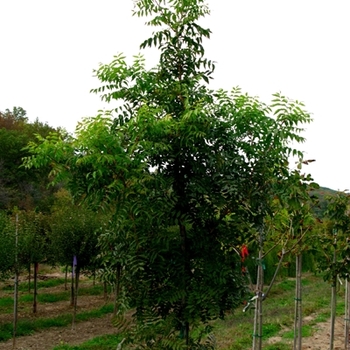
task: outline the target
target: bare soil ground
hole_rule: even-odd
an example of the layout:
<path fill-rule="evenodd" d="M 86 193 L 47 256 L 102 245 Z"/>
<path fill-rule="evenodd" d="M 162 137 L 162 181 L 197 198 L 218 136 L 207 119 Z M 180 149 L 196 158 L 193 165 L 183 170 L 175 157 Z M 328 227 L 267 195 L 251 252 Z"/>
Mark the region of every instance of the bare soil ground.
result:
<path fill-rule="evenodd" d="M 49 350 L 58 345 L 65 344 L 76 345 L 100 335 L 116 333 L 116 329 L 112 326 L 110 314 L 102 318 L 94 319 L 90 321 L 77 323 L 74 330 L 70 327 L 51 328 L 42 332 L 38 332 L 30 336 L 19 337 L 16 342 L 16 350 Z M 329 323 L 320 323 L 318 326 L 318 330 L 312 337 L 304 338 L 302 349 L 323 350 L 329 350 Z M 343 342 L 343 323 L 339 317 L 336 322 L 336 328 L 334 350 L 344 349 Z M 13 344 L 11 339 L 8 341 L 0 344 L 0 349 L 8 350 L 12 349 Z M 270 338 L 270 343 L 274 343 L 280 340 L 278 337 Z"/>
<path fill-rule="evenodd" d="M 312 336 L 308 337 L 304 337 L 302 340 L 302 350 L 306 350 L 310 349 L 315 350 L 329 350 L 330 346 L 330 322 L 324 322 L 320 323 L 317 323 L 317 330 Z M 334 346 L 334 350 L 344 349 L 344 322 L 343 317 L 337 317 L 335 323 Z M 276 336 L 269 339 L 269 343 L 272 344 L 277 343 L 281 341 L 281 337 Z M 305 321 L 311 321 L 313 317 L 311 316 Z M 291 341 L 291 349 L 293 348 L 293 344 Z"/>
<path fill-rule="evenodd" d="M 325 322 L 323 323 L 318 323 L 317 326 L 318 330 L 312 337 L 304 338 L 303 345 L 302 349 L 323 350 L 329 350 L 330 334 L 330 322 Z M 343 318 L 339 317 L 336 320 L 335 329 L 334 340 L 335 338 L 334 345 L 334 350 L 344 349 L 344 325 Z"/>
<path fill-rule="evenodd" d="M 55 327 L 36 332 L 32 335 L 19 337 L 16 340 L 16 350 L 22 350 L 32 349 L 39 350 L 48 350 L 60 344 L 66 344 L 75 345 L 101 335 L 116 333 L 116 330 L 111 321 L 111 314 L 100 318 L 95 318 L 89 321 L 76 323 L 73 330 L 72 326 L 62 327 Z M 50 303 L 38 303 L 37 313 L 34 315 L 29 304 L 24 305 L 19 305 L 19 319 L 32 319 L 44 317 L 54 317 L 59 315 L 72 313 L 72 308 L 69 300 Z M 102 307 L 106 302 L 103 296 L 91 296 L 83 295 L 78 297 L 78 302 L 77 313 Z M 58 293 L 64 291 L 64 285 L 60 285 L 55 287 L 40 289 L 38 293 Z M 0 314 L 0 323 L 12 322 L 14 316 L 12 314 Z M 13 349 L 13 340 L 4 342 L 0 342 L 0 349 Z M 80 283 L 80 288 L 90 285 L 92 283 L 83 277 Z M 10 296 L 9 292 L 0 291 L 0 297 L 5 296 Z M 56 274 L 49 275 L 51 278 L 64 276 Z"/>
<path fill-rule="evenodd" d="M 110 315 L 101 318 L 96 318 L 90 321 L 77 323 L 74 329 L 71 327 L 55 327 L 44 331 L 38 332 L 30 336 L 19 337 L 16 341 L 16 350 L 49 350 L 58 345 L 65 344 L 75 345 L 101 335 L 115 333 L 116 329 L 112 325 Z M 0 344 L 0 349 L 8 350 L 13 349 L 12 339 L 8 341 Z"/>

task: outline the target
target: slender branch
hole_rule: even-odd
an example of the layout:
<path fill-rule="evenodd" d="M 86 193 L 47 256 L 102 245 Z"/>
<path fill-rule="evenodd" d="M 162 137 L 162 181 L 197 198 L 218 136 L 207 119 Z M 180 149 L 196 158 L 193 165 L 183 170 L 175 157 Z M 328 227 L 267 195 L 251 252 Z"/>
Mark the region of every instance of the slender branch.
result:
<path fill-rule="evenodd" d="M 270 292 L 271 289 L 275 281 L 280 268 L 282 264 L 283 259 L 286 253 L 284 249 L 282 249 L 282 253 L 277 266 L 275 270 L 274 274 L 267 290 L 263 295 L 263 300 L 265 300 Z"/>
<path fill-rule="evenodd" d="M 309 228 L 307 228 L 304 232 L 297 240 L 295 243 L 286 253 L 288 253 L 294 249 L 302 240 L 304 238 L 306 234 L 309 230 Z"/>

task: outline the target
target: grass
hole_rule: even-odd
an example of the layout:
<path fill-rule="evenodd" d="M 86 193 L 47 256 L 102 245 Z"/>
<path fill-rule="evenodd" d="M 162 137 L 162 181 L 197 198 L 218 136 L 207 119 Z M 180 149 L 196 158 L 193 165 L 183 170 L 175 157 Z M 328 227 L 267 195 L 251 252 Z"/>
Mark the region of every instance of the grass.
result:
<path fill-rule="evenodd" d="M 289 350 L 294 336 L 293 328 L 294 322 L 294 295 L 295 283 L 294 279 L 286 279 L 275 284 L 272 289 L 270 294 L 263 304 L 263 349 L 274 350 Z M 303 337 L 310 337 L 316 330 L 317 326 L 317 322 L 322 322 L 329 321 L 330 311 L 330 287 L 321 277 L 310 274 L 302 279 L 303 293 L 303 316 L 309 316 L 309 321 L 305 322 L 303 326 L 302 333 Z M 212 323 L 214 327 L 214 332 L 220 349 L 231 350 L 244 350 L 252 347 L 254 310 L 252 309 L 245 313 L 242 312 L 243 306 L 227 316 L 225 320 L 217 320 Z M 344 303 L 342 299 L 343 291 L 339 290 L 338 295 L 337 314 L 341 316 L 344 312 Z M 268 343 L 271 337 L 278 337 L 277 342 L 273 344 Z"/>
<path fill-rule="evenodd" d="M 62 278 L 53 278 L 42 281 L 38 281 L 37 283 L 37 287 L 38 289 L 43 288 L 49 288 L 56 287 L 56 286 L 64 284 L 65 280 Z M 28 290 L 28 282 L 24 282 L 26 283 L 20 283 L 18 287 L 18 290 L 22 292 L 27 292 Z M 14 287 L 12 283 L 11 285 L 6 285 L 2 287 L 2 290 L 7 291 L 14 291 Z M 34 286 L 34 282 L 32 281 L 30 282 L 31 290 L 33 290 Z"/>
<path fill-rule="evenodd" d="M 345 303 L 343 297 L 340 301 L 340 298 L 338 298 L 336 308 L 336 314 L 343 314 L 344 312 L 345 307 Z"/>
<path fill-rule="evenodd" d="M 313 335 L 314 331 L 311 325 L 304 325 L 302 328 L 302 337 L 309 337 Z M 284 333 L 283 333 L 282 337 L 286 339 L 294 339 L 294 330 L 290 330 Z"/>
<path fill-rule="evenodd" d="M 68 344 L 64 344 L 59 346 L 54 347 L 53 350 L 97 350 L 101 349 L 106 350 L 115 350 L 117 346 L 121 341 L 122 340 L 122 336 L 121 335 L 117 335 L 111 334 L 113 335 L 107 335 L 94 338 L 77 346 L 69 346 Z"/>
<path fill-rule="evenodd" d="M 57 294 L 49 293 L 38 293 L 37 298 L 38 302 L 41 303 L 54 303 L 60 301 L 65 301 L 70 299 L 70 295 L 66 292 L 61 292 L 63 293 L 55 293 Z M 20 302 L 33 302 L 33 295 L 31 294 L 28 294 L 20 296 L 19 301 Z"/>
<path fill-rule="evenodd" d="M 70 325 L 72 322 L 72 314 L 66 314 L 51 318 L 41 318 L 29 320 L 19 320 L 17 327 L 17 336 L 29 335 L 39 330 L 44 330 L 53 327 L 62 327 Z M 109 304 L 97 309 L 91 310 L 79 313 L 76 316 L 76 321 L 86 321 L 95 318 L 101 317 L 113 311 L 113 304 Z M 6 323 L 1 325 L 0 326 L 0 341 L 5 341 L 12 338 L 13 328 L 12 323 Z"/>
<path fill-rule="evenodd" d="M 267 339 L 271 337 L 276 335 L 281 329 L 282 328 L 280 324 L 274 323 L 270 323 L 268 324 L 264 324 L 263 327 L 263 339 Z"/>
<path fill-rule="evenodd" d="M 317 315 L 314 320 L 315 323 L 327 322 L 330 318 L 330 313 L 331 315 L 330 311 L 325 311 L 327 312 L 322 312 Z"/>
<path fill-rule="evenodd" d="M 8 297 L 6 296 L 0 298 L 0 314 L 8 314 L 13 312 L 13 306 L 14 302 L 12 297 Z"/>
<path fill-rule="evenodd" d="M 9 297 L 3 297 L 5 298 L 0 298 L 0 311 L 2 308 L 6 308 L 10 306 L 13 306 L 13 298 Z"/>
<path fill-rule="evenodd" d="M 90 296 L 101 295 L 103 294 L 103 285 L 99 284 L 97 284 L 93 286 L 79 288 L 79 295 L 86 295 Z"/>
<path fill-rule="evenodd" d="M 43 293 L 39 292 L 37 295 L 37 299 L 38 303 L 53 303 L 61 301 L 68 301 L 70 298 L 70 290 L 65 291 L 53 293 Z M 87 286 L 79 288 L 78 297 L 81 296 L 94 296 L 103 294 L 103 285 Z M 11 313 L 13 310 L 13 297 L 7 296 L 0 298 L 0 313 Z M 33 302 L 33 294 L 27 294 L 19 295 L 19 303 L 24 304 Z M 45 283 L 45 288 L 49 288 L 50 283 Z M 23 291 L 27 292 L 27 288 Z M 43 282 L 48 282 L 47 280 Z M 53 281 L 57 281 L 56 279 Z M 55 284 L 52 285 L 56 286 Z"/>
<path fill-rule="evenodd" d="M 270 294 L 263 304 L 263 349 L 272 350 L 286 350 L 290 348 L 294 335 L 293 328 L 294 320 L 294 298 L 295 280 L 290 278 L 277 282 L 273 287 Z M 216 320 L 211 323 L 214 328 L 214 333 L 218 343 L 218 349 L 227 350 L 245 350 L 252 347 L 254 309 L 249 310 L 245 313 L 242 313 L 243 305 L 233 312 L 228 313 L 225 320 Z M 308 273 L 303 279 L 303 316 L 309 316 L 303 327 L 303 337 L 311 336 L 317 328 L 317 323 L 329 321 L 330 313 L 330 286 L 319 277 Z M 66 314 L 51 318 L 35 318 L 31 320 L 19 320 L 17 335 L 29 335 L 39 330 L 44 330 L 53 327 L 60 327 L 69 326 L 72 321 L 72 314 Z M 70 346 L 64 343 L 54 350 L 107 349 L 115 349 L 118 343 L 116 336 L 106 336 L 97 338 L 78 346 Z M 76 319 L 78 321 L 86 321 L 112 312 L 113 306 L 109 304 L 100 308 L 78 313 Z M 70 290 L 53 293 L 38 293 L 38 303 L 54 303 L 58 301 L 69 300 Z M 85 282 L 79 290 L 79 295 L 95 296 L 103 294 L 103 287 L 100 283 L 93 286 Z M 0 299 L 0 312 L 4 313 L 7 311 L 12 312 L 13 304 L 13 298 L 8 295 Z M 0 326 L 0 342 L 12 337 L 12 324 L 7 323 Z M 344 287 L 340 286 L 338 291 L 337 306 L 337 314 L 341 316 L 344 312 Z M 21 305 L 32 302 L 33 294 L 22 293 L 19 300 Z M 41 281 L 41 287 L 44 288 L 53 283 L 48 281 Z M 58 279 L 53 279 L 55 286 L 64 283 L 63 279 L 57 285 Z M 274 343 L 270 343 L 271 337 L 276 337 Z"/>

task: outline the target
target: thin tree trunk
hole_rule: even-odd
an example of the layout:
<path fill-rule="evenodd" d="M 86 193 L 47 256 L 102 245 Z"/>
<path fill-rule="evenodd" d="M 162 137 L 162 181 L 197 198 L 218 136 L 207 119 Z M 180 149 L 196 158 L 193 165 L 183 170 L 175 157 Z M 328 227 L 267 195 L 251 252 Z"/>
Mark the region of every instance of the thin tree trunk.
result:
<path fill-rule="evenodd" d="M 103 283 L 104 299 L 106 301 L 107 301 L 108 295 L 107 283 L 105 280 Z"/>
<path fill-rule="evenodd" d="M 17 253 L 18 245 L 18 214 L 16 214 L 16 218 L 15 239 L 15 270 L 14 291 L 14 309 L 13 330 L 13 349 L 17 348 L 16 347 L 16 333 L 17 329 L 18 311 L 18 286 L 19 280 L 18 261 L 18 257 Z"/>
<path fill-rule="evenodd" d="M 115 289 L 114 306 L 113 314 L 114 316 L 116 315 L 119 301 L 120 291 L 120 281 L 121 271 L 121 267 L 119 264 L 117 267 L 116 280 Z"/>
<path fill-rule="evenodd" d="M 31 285 L 30 287 L 31 279 L 31 263 L 29 263 L 28 266 L 28 293 L 32 292 L 31 291 Z"/>
<path fill-rule="evenodd" d="M 303 319 L 302 314 L 302 254 L 300 254 L 299 259 L 299 269 L 298 267 L 299 273 L 299 277 L 298 275 L 299 283 L 299 294 L 298 299 L 299 297 L 298 304 L 298 312 L 299 316 L 298 321 L 298 350 L 302 350 L 302 323 Z"/>
<path fill-rule="evenodd" d="M 350 350 L 350 338 L 349 340 L 350 332 L 350 281 L 348 276 L 345 283 L 346 283 L 345 288 L 346 286 L 345 301 L 345 324 L 344 330 L 345 343 L 344 341 L 345 346 L 345 350 Z"/>
<path fill-rule="evenodd" d="M 263 296 L 263 300 L 265 300 L 269 294 L 273 285 L 274 284 L 279 271 L 281 266 L 282 266 L 283 258 L 284 260 L 285 251 L 286 250 L 282 249 L 281 256 L 280 256 L 278 264 L 276 268 L 273 276 L 270 283 L 268 288 L 266 292 L 265 292 Z"/>
<path fill-rule="evenodd" d="M 334 348 L 334 333 L 335 327 L 336 307 L 336 292 L 337 280 L 335 275 L 332 280 L 332 284 L 331 305 L 331 318 L 330 337 L 330 350 L 333 350 Z"/>
<path fill-rule="evenodd" d="M 302 348 L 302 293 L 301 282 L 302 260 L 302 255 L 299 253 L 296 257 L 296 281 L 295 304 L 295 312 L 294 335 L 294 350 L 301 350 Z"/>
<path fill-rule="evenodd" d="M 190 325 L 188 321 L 186 321 L 185 324 L 185 332 L 186 346 L 189 346 L 189 339 L 190 329 Z"/>
<path fill-rule="evenodd" d="M 65 290 L 68 290 L 67 282 L 68 278 L 68 265 L 66 265 L 65 270 Z"/>
<path fill-rule="evenodd" d="M 253 335 L 253 350 L 262 350 L 262 331 L 263 315 L 262 311 L 263 295 L 263 284 L 264 279 L 263 272 L 263 261 L 262 263 L 263 255 L 263 229 L 261 229 L 259 233 L 259 253 L 257 273 L 256 293 L 255 306 L 254 320 Z"/>
<path fill-rule="evenodd" d="M 36 262 L 34 264 L 34 287 L 33 304 L 33 313 L 36 313 L 37 311 L 37 280 L 39 264 L 40 263 Z"/>
<path fill-rule="evenodd" d="M 184 277 L 187 277 L 191 275 L 191 271 L 189 259 L 188 254 L 188 242 L 186 229 L 183 223 L 179 222 L 179 229 L 180 235 L 182 242 L 181 246 L 184 259 L 184 265 L 183 267 Z M 188 320 L 184 317 L 184 311 L 187 305 L 187 289 L 188 287 L 186 282 L 186 278 L 184 278 L 182 288 L 184 292 L 184 296 L 182 300 L 182 310 L 181 314 L 182 322 L 182 331 L 186 346 L 190 345 L 189 344 L 189 340 L 190 336 L 189 332 L 190 328 Z"/>
<path fill-rule="evenodd" d="M 18 292 L 19 274 L 17 268 L 16 269 L 15 273 L 14 290 L 14 311 L 13 330 L 13 349 L 17 348 L 16 347 L 16 333 L 17 329 L 18 313 Z"/>
<path fill-rule="evenodd" d="M 255 305 L 254 327 L 253 334 L 253 350 L 262 348 L 262 336 L 263 314 L 263 302 L 267 297 L 274 283 L 281 266 L 284 256 L 285 252 L 283 248 L 278 265 L 275 271 L 272 279 L 266 293 L 263 293 L 264 278 L 263 273 L 263 266 L 262 262 L 263 256 L 263 251 L 259 252 L 259 259 L 261 263 L 258 267 L 257 280 L 256 296 Z"/>
<path fill-rule="evenodd" d="M 75 272 L 75 279 L 74 304 L 73 312 L 72 325 L 72 329 L 74 329 L 75 325 L 76 316 L 77 308 L 78 292 L 79 282 L 80 271 L 80 268 L 77 264 Z"/>
<path fill-rule="evenodd" d="M 254 325 L 253 338 L 253 350 L 261 350 L 262 348 L 262 332 L 263 314 L 262 310 L 263 298 L 262 288 L 263 284 L 263 268 L 261 263 L 259 262 L 257 278 L 257 285 L 255 305 Z"/>
<path fill-rule="evenodd" d="M 71 279 L 71 286 L 70 301 L 70 306 L 74 306 L 74 272 L 72 272 Z"/>
<path fill-rule="evenodd" d="M 254 316 L 253 335 L 253 341 L 252 348 L 253 350 L 257 350 L 258 349 L 258 345 L 257 336 L 256 336 L 258 332 L 258 323 L 259 317 L 258 319 L 259 308 L 258 297 L 259 293 L 257 289 L 260 281 L 260 276 L 259 267 L 258 269 L 257 276 L 256 295 L 255 303 Z"/>
<path fill-rule="evenodd" d="M 331 303 L 331 318 L 330 339 L 330 350 L 334 350 L 334 333 L 335 327 L 336 307 L 336 293 L 337 279 L 337 275 L 335 272 L 332 278 L 332 282 Z M 334 241 L 333 264 L 335 265 L 337 257 L 336 251 L 337 239 L 337 231 L 333 229 Z"/>

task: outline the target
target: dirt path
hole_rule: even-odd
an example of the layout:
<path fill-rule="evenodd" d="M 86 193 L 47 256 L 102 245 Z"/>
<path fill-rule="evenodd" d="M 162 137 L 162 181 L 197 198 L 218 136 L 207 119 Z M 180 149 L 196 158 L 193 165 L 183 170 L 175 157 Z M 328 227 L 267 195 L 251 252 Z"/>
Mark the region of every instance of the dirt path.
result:
<path fill-rule="evenodd" d="M 302 340 L 302 350 L 329 350 L 330 338 L 330 322 L 325 322 L 321 323 L 317 323 L 317 331 L 310 337 L 304 337 Z M 335 325 L 334 344 L 334 350 L 344 349 L 344 317 L 337 317 Z M 268 343 L 272 344 L 280 342 L 282 338 L 278 336 L 269 339 Z M 293 343 L 291 340 L 291 350 L 293 347 Z"/>
<path fill-rule="evenodd" d="M 76 345 L 100 335 L 116 333 L 116 329 L 111 325 L 111 314 L 102 318 L 96 318 L 90 321 L 78 323 L 73 331 L 71 327 L 55 327 L 41 332 L 37 332 L 30 336 L 18 337 L 16 344 L 16 350 L 50 350 L 57 345 L 64 344 Z M 311 337 L 303 338 L 302 350 L 310 349 L 315 350 L 329 350 L 329 322 L 317 324 L 318 331 Z M 334 350 L 338 350 L 343 349 L 343 319 L 340 317 L 336 319 L 336 326 Z M 0 344 L 0 349 L 8 350 L 12 349 L 12 340 Z M 276 337 L 271 339 L 271 343 L 279 342 L 280 338 Z"/>
<path fill-rule="evenodd" d="M 90 321 L 78 323 L 73 331 L 71 327 L 55 327 L 44 331 L 38 332 L 30 336 L 18 337 L 16 344 L 16 350 L 49 350 L 58 345 L 65 344 L 76 345 L 100 335 L 116 333 L 116 329 L 111 325 L 111 314 L 101 318 L 95 318 Z M 317 324 L 318 331 L 311 337 L 303 338 L 303 344 L 302 349 L 305 350 L 309 349 L 314 350 L 329 350 L 329 322 Z M 340 317 L 336 319 L 336 325 L 334 350 L 339 350 L 344 348 L 343 343 L 343 319 Z M 0 344 L 0 349 L 8 350 L 12 349 L 12 340 Z M 271 339 L 271 343 L 279 342 L 280 338 L 276 337 Z"/>
<path fill-rule="evenodd" d="M 304 338 L 303 343 L 302 349 L 323 350 L 328 350 L 330 341 L 330 322 L 326 322 L 322 323 L 317 323 L 317 331 L 312 337 Z M 344 317 L 337 317 L 335 325 L 334 342 L 334 350 L 344 349 Z"/>
<path fill-rule="evenodd" d="M 90 321 L 77 323 L 74 330 L 70 327 L 54 327 L 44 331 L 38 332 L 30 336 L 19 337 L 16 342 L 16 350 L 49 350 L 58 345 L 65 344 L 75 345 L 101 335 L 115 333 L 116 329 L 111 325 L 111 316 L 109 315 L 102 318 L 95 318 Z M 12 340 L 0 343 L 0 349 L 8 350 L 12 349 Z"/>
<path fill-rule="evenodd" d="M 111 322 L 111 314 L 100 318 L 94 318 L 89 321 L 83 322 L 77 322 L 73 330 L 71 326 L 63 327 L 53 327 L 42 331 L 36 332 L 32 335 L 18 337 L 16 341 L 16 350 L 23 350 L 31 349 L 42 350 L 50 350 L 57 345 L 64 344 L 76 345 L 98 336 L 108 334 L 116 333 L 116 329 Z M 19 319 L 32 319 L 46 317 L 55 317 L 62 314 L 72 314 L 72 309 L 68 300 L 51 303 L 38 303 L 37 315 L 33 315 L 30 303 L 20 303 L 19 308 Z M 78 313 L 102 307 L 106 302 L 102 295 L 82 295 L 78 297 L 78 306 L 77 311 Z M 53 287 L 40 289 L 38 293 L 60 293 L 64 292 L 64 285 L 60 285 Z M 12 322 L 13 318 L 12 313 L 4 313 L 0 315 L 0 323 Z M 0 342 L 0 349 L 12 349 L 13 344 L 12 339 L 5 342 Z M 83 277 L 80 283 L 81 288 L 92 286 L 92 282 Z M 1 291 L 0 292 L 0 297 L 12 296 L 12 291 Z M 49 278 L 62 277 L 62 274 L 45 274 Z M 26 294 L 26 292 L 22 292 L 19 294 Z"/>

